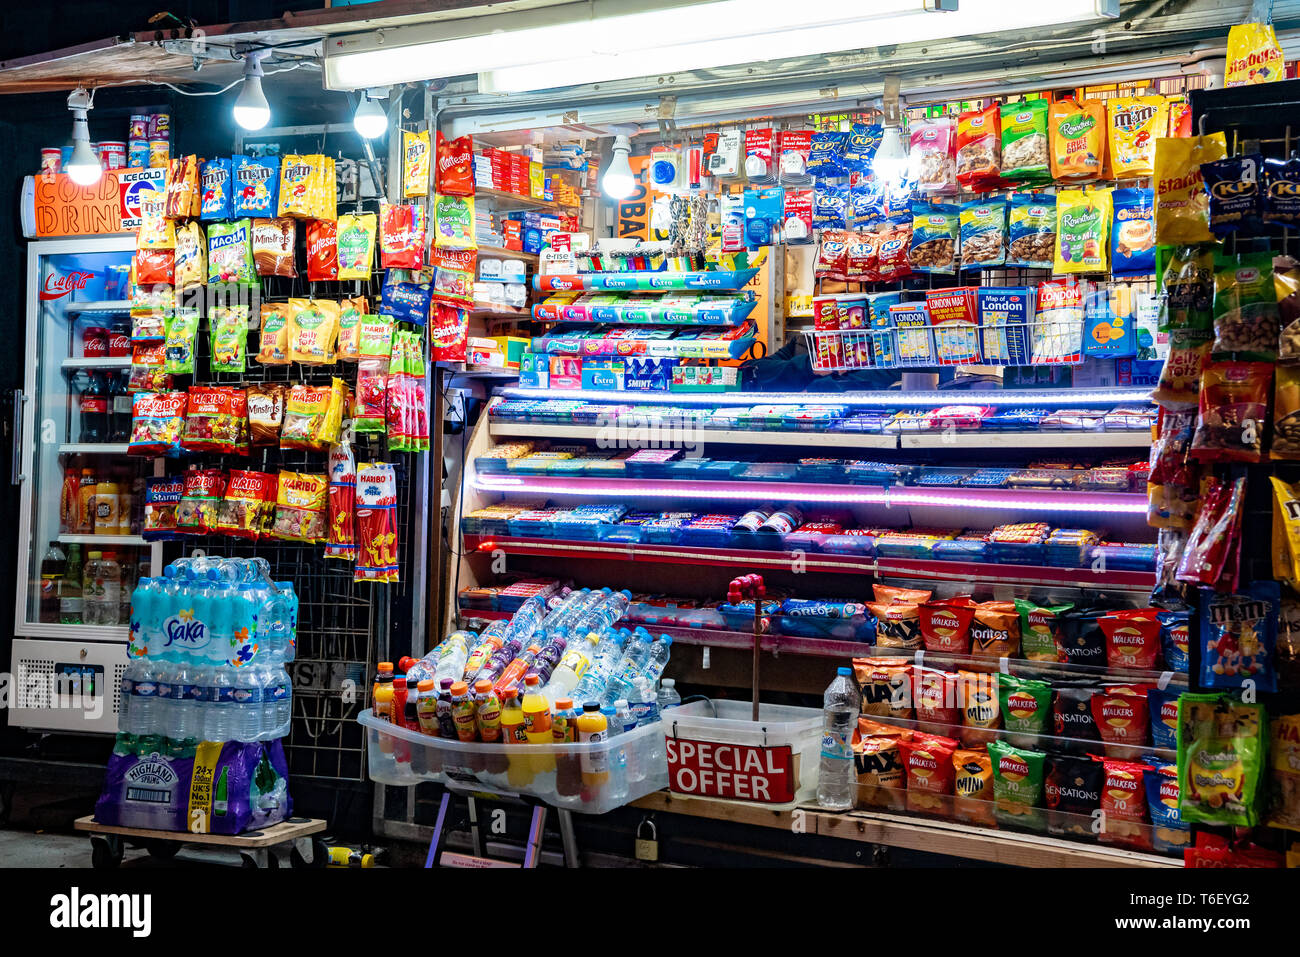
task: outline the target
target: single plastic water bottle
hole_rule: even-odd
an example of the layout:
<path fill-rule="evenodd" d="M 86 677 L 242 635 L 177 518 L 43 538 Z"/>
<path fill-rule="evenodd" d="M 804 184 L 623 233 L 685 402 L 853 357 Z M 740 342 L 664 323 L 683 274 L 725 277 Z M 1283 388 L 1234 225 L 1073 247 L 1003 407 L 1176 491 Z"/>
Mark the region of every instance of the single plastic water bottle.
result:
<path fill-rule="evenodd" d="M 555 669 L 547 686 L 546 693 L 550 701 L 563 697 L 572 697 L 571 692 L 590 666 L 591 657 L 598 642 L 597 635 L 590 635 L 584 638 L 575 635 L 568 643 L 564 655 Z"/>
<path fill-rule="evenodd" d="M 620 802 L 626 800 L 628 793 L 626 748 L 622 746 L 623 724 L 618 720 L 617 711 L 613 704 L 599 709 L 607 721 L 608 737 L 611 742 L 609 754 L 610 774 L 610 796 L 612 800 Z"/>
<path fill-rule="evenodd" d="M 151 733 L 167 737 L 172 719 L 172 691 L 173 671 L 177 663 L 163 660 L 157 663 L 155 668 L 156 688 L 154 707 L 154 728 Z"/>
<path fill-rule="evenodd" d="M 630 786 L 644 780 L 645 770 L 640 749 L 645 742 L 641 741 L 634 745 L 626 745 L 621 749 L 624 754 L 627 781 Z M 615 722 L 621 729 L 621 733 L 626 734 L 635 730 L 637 726 L 636 720 L 632 713 L 627 699 L 619 699 L 614 703 L 615 713 Z"/>
<path fill-rule="evenodd" d="M 141 576 L 131 594 L 129 624 L 129 643 L 128 654 L 139 655 L 147 653 L 147 624 L 155 612 L 155 597 L 157 593 L 154 578 Z"/>
<path fill-rule="evenodd" d="M 682 702 L 680 694 L 675 690 L 675 679 L 663 679 L 657 698 L 657 703 L 660 711 L 662 712 L 669 708 L 680 706 Z"/>
<path fill-rule="evenodd" d="M 296 660 L 296 642 L 298 621 L 299 601 L 292 582 L 282 581 L 273 583 L 284 598 L 283 630 L 284 650 L 283 660 L 287 663 Z M 254 561 L 266 561 L 261 558 Z"/>
<path fill-rule="evenodd" d="M 200 714 L 202 687 L 198 685 L 197 674 L 200 670 L 196 664 L 186 658 L 175 663 L 171 677 L 172 690 L 169 709 L 170 719 L 166 732 L 167 736 L 177 741 L 198 738 L 201 726 Z"/>
<path fill-rule="evenodd" d="M 616 669 L 623 655 L 624 643 L 631 633 L 625 630 L 618 632 L 611 630 L 606 632 L 596 647 L 591 664 L 569 696 L 573 697 L 575 701 L 599 700 L 610 678 Z"/>
<path fill-rule="evenodd" d="M 835 678 L 824 693 L 823 727 L 817 796 L 819 806 L 829 810 L 849 810 L 856 804 L 856 779 L 851 742 L 851 738 L 860 708 L 860 696 L 849 667 L 839 667 Z"/>
<path fill-rule="evenodd" d="M 650 656 L 653 641 L 643 629 L 637 629 L 625 644 L 624 653 L 617 670 L 608 682 L 600 699 L 602 704 L 609 703 L 621 697 L 629 697 L 633 687 L 633 680 L 639 675 L 645 673 L 645 668 Z"/>
<path fill-rule="evenodd" d="M 213 663 L 210 667 L 210 676 L 207 691 L 207 712 L 204 739 L 209 741 L 224 742 L 234 739 L 234 682 L 232 674 L 233 669 L 226 665 Z"/>
<path fill-rule="evenodd" d="M 158 664 L 145 658 L 136 676 L 132 690 L 132 698 L 128 711 L 131 724 L 130 731 L 134 736 L 155 735 L 160 732 L 160 726 L 157 720 Z"/>
<path fill-rule="evenodd" d="M 672 638 L 667 635 L 662 635 L 650 647 L 640 673 L 651 680 L 653 687 L 659 680 L 670 658 L 672 643 Z"/>
<path fill-rule="evenodd" d="M 458 631 L 449 636 L 442 645 L 437 662 L 435 678 L 439 688 L 443 679 L 450 678 L 453 682 L 461 680 L 469 652 L 467 637 L 467 633 Z"/>
<path fill-rule="evenodd" d="M 119 688 L 118 713 L 118 730 L 120 734 L 130 734 L 132 729 L 130 711 L 134 685 L 144 665 L 144 658 L 133 658 L 129 662 L 121 677 Z"/>
<path fill-rule="evenodd" d="M 233 714 L 232 726 L 232 738 L 242 742 L 250 742 L 258 740 L 262 732 L 263 714 L 263 692 L 255 666 L 243 666 L 233 669 L 231 697 L 232 701 L 231 710 Z"/>
<path fill-rule="evenodd" d="M 292 713 L 292 697 L 291 678 L 282 663 L 274 662 L 269 666 L 264 693 L 267 709 L 271 717 L 267 727 L 263 729 L 262 740 L 273 740 L 284 737 L 289 733 Z"/>

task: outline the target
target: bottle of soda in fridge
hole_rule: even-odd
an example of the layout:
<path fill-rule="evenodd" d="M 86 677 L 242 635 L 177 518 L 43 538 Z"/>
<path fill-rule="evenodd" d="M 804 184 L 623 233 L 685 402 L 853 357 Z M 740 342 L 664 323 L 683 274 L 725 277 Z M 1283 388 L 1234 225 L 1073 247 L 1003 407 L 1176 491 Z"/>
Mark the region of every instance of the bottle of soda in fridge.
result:
<path fill-rule="evenodd" d="M 80 419 L 80 442 L 90 444 L 107 442 L 109 434 L 109 404 L 107 383 L 104 374 L 98 371 L 89 372 L 87 385 L 81 390 L 79 403 Z"/>
<path fill-rule="evenodd" d="M 61 624 L 83 624 L 83 604 L 82 565 L 80 545 L 76 543 L 69 544 L 66 571 L 59 585 L 59 620 Z"/>
<path fill-rule="evenodd" d="M 125 443 L 129 441 L 132 423 L 132 395 L 127 391 L 128 373 L 122 372 L 114 375 L 110 373 L 109 384 L 109 434 L 108 441 L 115 443 Z"/>
<path fill-rule="evenodd" d="M 51 541 L 41 562 L 40 577 L 39 620 L 43 623 L 58 623 L 60 619 L 60 608 L 59 585 L 67 570 L 67 558 L 57 541 Z"/>

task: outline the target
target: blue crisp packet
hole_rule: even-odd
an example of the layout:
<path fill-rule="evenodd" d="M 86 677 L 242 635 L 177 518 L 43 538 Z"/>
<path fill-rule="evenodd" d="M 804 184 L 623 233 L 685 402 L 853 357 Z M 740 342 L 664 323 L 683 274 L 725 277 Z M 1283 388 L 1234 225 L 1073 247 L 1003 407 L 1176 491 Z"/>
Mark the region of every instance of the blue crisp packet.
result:
<path fill-rule="evenodd" d="M 395 279 L 391 269 L 386 275 L 381 296 L 380 314 L 393 317 L 397 321 L 407 322 L 422 326 L 427 325 L 430 307 L 432 290 L 430 284 L 399 281 Z"/>
<path fill-rule="evenodd" d="M 204 162 L 200 167 L 200 179 L 201 197 L 200 220 L 223 220 L 232 218 L 231 207 L 231 161 L 225 157 Z"/>
<path fill-rule="evenodd" d="M 1161 644 L 1166 666 L 1169 670 L 1185 674 L 1189 672 L 1189 626 L 1190 612 L 1186 609 L 1166 611 L 1158 614 L 1157 618 L 1161 625 Z"/>
<path fill-rule="evenodd" d="M 854 226 L 859 229 L 884 222 L 887 214 L 886 201 L 886 192 L 882 183 L 870 176 L 864 174 L 854 175 L 849 192 L 849 202 L 852 207 Z"/>
<path fill-rule="evenodd" d="M 232 190 L 231 195 L 232 217 L 275 217 L 277 213 L 278 193 L 280 174 L 280 159 L 276 157 L 256 157 L 237 155 L 232 157 Z"/>
<path fill-rule="evenodd" d="M 810 150 L 806 166 L 807 173 L 815 177 L 830 177 L 846 175 L 848 171 L 845 167 L 844 160 L 849 134 L 845 132 L 816 132 L 812 134 Z"/>
<path fill-rule="evenodd" d="M 1152 746 L 1171 750 L 1177 748 L 1177 702 L 1181 692 L 1176 688 L 1168 688 L 1149 687 L 1147 697 Z"/>
<path fill-rule="evenodd" d="M 818 229 L 845 229 L 847 221 L 848 189 L 847 184 L 825 184 L 819 182 L 814 191 L 813 214 L 813 228 Z"/>
<path fill-rule="evenodd" d="M 991 197 L 987 200 L 975 200 L 960 205 L 960 231 L 961 265 L 963 269 L 977 269 L 1000 266 L 1005 262 L 1007 204 L 1005 197 Z"/>
<path fill-rule="evenodd" d="M 875 156 L 883 135 L 883 126 L 879 124 L 854 123 L 851 128 L 845 149 L 843 163 L 846 170 L 864 173 L 871 172 Z"/>
<path fill-rule="evenodd" d="M 1155 850 L 1163 852 L 1180 851 L 1189 846 L 1190 838 L 1180 840 L 1178 832 L 1190 832 L 1190 823 L 1182 820 L 1179 812 L 1180 796 L 1176 764 L 1161 761 L 1149 754 L 1141 760 L 1153 769 L 1144 773 L 1144 786 L 1152 828 L 1152 845 Z"/>
<path fill-rule="evenodd" d="M 1249 682 L 1256 691 L 1273 692 L 1277 690 L 1275 648 L 1280 609 L 1280 587 L 1277 581 L 1260 580 L 1248 583 L 1240 592 L 1222 595 L 1209 588 L 1201 588 L 1199 640 L 1201 655 L 1200 685 L 1209 688 L 1243 689 Z"/>
<path fill-rule="evenodd" d="M 1148 188 L 1124 188 L 1113 191 L 1113 222 L 1111 231 L 1112 257 L 1112 273 L 1117 274 L 1147 274 L 1155 272 L 1154 191 Z"/>
<path fill-rule="evenodd" d="M 1036 291 L 1031 287 L 980 287 L 976 293 L 983 359 L 992 364 L 1027 365 L 1031 362 L 1030 325 L 1035 314 Z"/>
<path fill-rule="evenodd" d="M 780 609 L 781 614 L 793 617 L 811 617 L 845 619 L 866 615 L 867 608 L 862 603 L 844 602 L 831 599 L 822 600 L 789 598 L 782 602 Z"/>

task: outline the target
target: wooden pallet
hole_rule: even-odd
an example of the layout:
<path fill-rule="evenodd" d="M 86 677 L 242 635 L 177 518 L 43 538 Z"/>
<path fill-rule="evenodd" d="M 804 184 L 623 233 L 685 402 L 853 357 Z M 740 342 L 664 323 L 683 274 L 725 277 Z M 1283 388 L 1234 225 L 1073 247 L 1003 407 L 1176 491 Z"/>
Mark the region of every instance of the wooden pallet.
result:
<path fill-rule="evenodd" d="M 174 856 L 183 845 L 197 845 L 228 847 L 238 851 L 245 867 L 279 867 L 281 854 L 295 867 L 319 867 L 325 864 L 324 846 L 311 836 L 325 831 L 326 820 L 295 817 L 268 827 L 235 835 L 179 832 L 101 824 L 88 815 L 74 821 L 75 830 L 89 832 L 92 844 L 92 865 L 97 868 L 111 868 L 120 865 L 126 843 L 145 847 L 152 856 L 164 859 Z"/>

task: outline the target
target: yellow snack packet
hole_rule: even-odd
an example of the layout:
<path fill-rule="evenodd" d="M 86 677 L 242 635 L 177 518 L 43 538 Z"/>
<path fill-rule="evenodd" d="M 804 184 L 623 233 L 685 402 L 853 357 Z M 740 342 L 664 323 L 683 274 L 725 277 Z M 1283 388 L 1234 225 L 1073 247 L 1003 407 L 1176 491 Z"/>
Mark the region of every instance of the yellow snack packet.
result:
<path fill-rule="evenodd" d="M 1203 136 L 1159 138 L 1155 140 L 1155 200 L 1156 242 L 1161 245 L 1202 243 L 1215 241 L 1208 226 L 1208 195 L 1204 187 L 1200 166 L 1226 157 L 1226 140 L 1223 132 Z"/>
<path fill-rule="evenodd" d="M 286 365 L 290 362 L 288 349 L 289 333 L 290 305 L 286 303 L 263 303 L 260 308 L 259 350 L 255 358 L 263 364 L 276 365 Z"/>
<path fill-rule="evenodd" d="M 318 154 L 308 155 L 289 154 L 285 156 L 281 166 L 281 175 L 278 206 L 278 215 L 306 219 L 336 220 L 337 216 L 334 160 L 330 157 Z"/>
<path fill-rule="evenodd" d="M 173 219 L 184 219 L 198 217 L 201 207 L 201 191 L 199 181 L 199 159 L 195 154 L 171 159 L 168 170 L 166 216 Z"/>
<path fill-rule="evenodd" d="M 1080 182 L 1096 179 L 1102 175 L 1106 157 L 1106 113 L 1104 101 L 1087 99 L 1080 101 L 1066 98 L 1052 103 L 1049 112 L 1049 133 L 1051 170 L 1053 178 L 1059 181 Z"/>
<path fill-rule="evenodd" d="M 368 302 L 365 296 L 342 300 L 340 304 L 340 322 L 337 347 L 338 359 L 356 362 L 360 357 L 360 317 L 368 313 Z"/>
<path fill-rule="evenodd" d="M 1273 577 L 1295 588 L 1300 581 L 1300 485 L 1289 484 L 1272 475 L 1270 481 L 1273 488 L 1272 531 Z"/>
<path fill-rule="evenodd" d="M 1154 172 L 1154 144 L 1157 137 L 1162 137 L 1169 126 L 1167 102 L 1162 95 L 1119 97 L 1107 101 L 1107 129 L 1113 178 L 1120 179 L 1152 176 Z"/>
<path fill-rule="evenodd" d="M 418 132 L 402 131 L 403 164 L 403 197 L 408 198 L 424 197 L 429 194 L 431 149 L 429 131 Z"/>
<path fill-rule="evenodd" d="M 195 220 L 176 225 L 175 233 L 174 280 L 175 287 L 183 289 L 192 285 L 207 284 L 207 242 L 200 224 Z"/>
<path fill-rule="evenodd" d="M 1054 272 L 1058 274 L 1105 272 L 1109 270 L 1109 232 L 1112 218 L 1113 190 L 1109 187 L 1086 190 L 1063 190 L 1057 193 L 1057 237 L 1054 254 Z"/>
<path fill-rule="evenodd" d="M 1233 25 L 1229 31 L 1226 48 L 1225 77 L 1225 88 L 1274 82 L 1283 79 L 1285 72 L 1283 53 L 1278 43 L 1273 24 L 1249 23 Z"/>
<path fill-rule="evenodd" d="M 153 191 L 141 197 L 141 224 L 137 234 L 137 248 L 164 249 L 175 249 L 175 222 L 165 217 L 167 206 L 165 193 Z"/>
<path fill-rule="evenodd" d="M 371 278 L 377 231 L 377 216 L 372 213 L 346 214 L 339 216 L 336 241 L 339 280 L 367 280 Z"/>
<path fill-rule="evenodd" d="M 338 302 L 315 299 L 289 299 L 289 358 L 293 361 L 308 365 L 324 365 L 335 362 L 334 351 L 338 333 L 340 308 Z"/>

